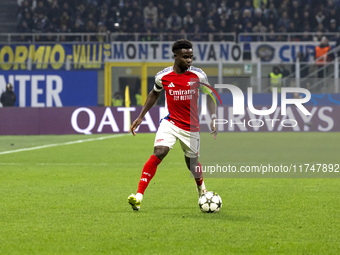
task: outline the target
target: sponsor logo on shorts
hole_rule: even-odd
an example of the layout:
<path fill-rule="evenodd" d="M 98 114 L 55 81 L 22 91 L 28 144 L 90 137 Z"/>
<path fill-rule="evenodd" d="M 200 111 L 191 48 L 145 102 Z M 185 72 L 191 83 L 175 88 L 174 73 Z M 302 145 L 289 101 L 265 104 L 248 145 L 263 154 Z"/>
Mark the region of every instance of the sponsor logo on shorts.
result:
<path fill-rule="evenodd" d="M 164 140 L 165 139 L 158 139 L 157 138 L 156 143 L 158 143 Z"/>

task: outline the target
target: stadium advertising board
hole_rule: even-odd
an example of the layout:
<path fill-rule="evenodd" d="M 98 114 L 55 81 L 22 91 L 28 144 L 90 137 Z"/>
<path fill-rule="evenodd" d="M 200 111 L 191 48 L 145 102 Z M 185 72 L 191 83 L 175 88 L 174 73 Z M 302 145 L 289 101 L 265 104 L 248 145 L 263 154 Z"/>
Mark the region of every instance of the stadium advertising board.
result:
<path fill-rule="evenodd" d="M 131 121 L 135 119 L 139 113 L 141 109 L 140 107 L 67 107 L 58 108 L 55 107 L 51 108 L 0 108 L 0 119 L 6 119 L 6 122 L 0 121 L 0 135 L 20 135 L 47 134 L 91 134 L 114 133 L 124 133 L 128 132 Z M 232 115 L 233 108 L 229 106 L 220 106 L 217 110 L 217 116 L 220 120 L 224 119 L 226 121 L 217 123 L 218 132 L 306 132 L 310 131 L 317 132 L 327 132 L 340 131 L 340 106 L 306 106 L 311 115 L 306 116 L 296 108 L 288 106 L 286 115 L 281 115 L 281 110 L 279 106 L 272 114 L 265 116 L 258 116 L 254 114 L 246 107 L 244 115 Z M 138 131 L 142 133 L 156 132 L 159 122 L 160 116 L 163 116 L 164 107 L 154 107 L 146 115 Z M 201 132 L 209 132 L 209 127 L 211 120 L 201 115 Z"/>
<path fill-rule="evenodd" d="M 262 62 L 271 63 L 295 63 L 297 58 L 297 53 L 299 52 L 304 54 L 306 58 L 305 62 L 313 62 L 315 54 L 315 47 L 319 45 L 319 42 L 251 42 L 251 50 L 252 60 L 261 59 Z M 331 46 L 334 47 L 334 43 L 330 43 Z"/>
<path fill-rule="evenodd" d="M 216 63 L 221 61 L 224 63 L 240 63 L 244 61 L 249 61 L 256 62 L 260 59 L 262 62 L 271 63 L 294 63 L 296 60 L 298 52 L 306 54 L 306 61 L 310 62 L 314 61 L 315 47 L 320 44 L 317 42 L 252 42 L 248 43 L 218 42 L 196 42 L 193 44 L 194 56 L 194 61 L 200 63 Z M 167 62 L 172 61 L 173 55 L 171 50 L 172 42 L 112 42 L 112 54 L 110 60 L 117 62 L 133 62 L 137 61 L 160 62 Z M 248 50 L 250 54 L 250 58 L 244 59 L 245 54 Z"/>
<path fill-rule="evenodd" d="M 79 43 L 61 44 L 22 44 L 0 45 L 0 70 L 46 70 L 50 69 L 55 70 L 61 70 L 66 68 L 66 63 L 69 62 L 74 70 L 102 69 L 105 59 L 116 62 L 134 62 L 138 61 L 159 62 L 167 62 L 172 61 L 173 55 L 171 50 L 172 42 L 112 42 L 112 44 L 104 43 L 97 43 L 83 44 Z M 195 42 L 193 46 L 195 54 L 195 61 L 201 63 L 215 63 L 219 62 L 228 63 L 240 63 L 245 60 L 255 62 L 259 59 L 264 62 L 271 63 L 295 63 L 298 52 L 305 53 L 308 61 L 313 61 L 316 47 L 319 42 L 249 42 L 245 43 L 221 42 Z M 244 59 L 246 52 L 250 53 L 250 58 Z"/>
<path fill-rule="evenodd" d="M 8 83 L 12 83 L 17 97 L 16 104 L 15 106 L 24 107 L 52 107 L 75 106 L 97 106 L 97 90 L 98 76 L 97 71 L 89 71 L 85 72 L 81 71 L 13 71 L 14 72 L 9 71 L 0 73 L 0 92 L 5 91 L 6 85 Z"/>
<path fill-rule="evenodd" d="M 173 60 L 172 46 L 172 42 L 112 42 L 112 54 L 110 59 L 111 61 L 132 62 L 138 61 L 161 62 L 168 62 Z M 205 63 L 212 63 L 220 61 L 233 63 L 242 62 L 243 60 L 243 44 L 220 42 L 196 42 L 193 44 L 194 58 L 194 62 Z"/>
<path fill-rule="evenodd" d="M 111 53 L 111 48 L 110 44 L 100 43 L 83 44 L 77 43 L 72 43 L 70 44 L 22 44 L 0 45 L 0 69 L 5 71 L 10 70 L 65 70 L 67 61 L 72 65 L 72 70 L 79 70 L 102 69 L 104 60 L 106 57 L 110 57 Z"/>

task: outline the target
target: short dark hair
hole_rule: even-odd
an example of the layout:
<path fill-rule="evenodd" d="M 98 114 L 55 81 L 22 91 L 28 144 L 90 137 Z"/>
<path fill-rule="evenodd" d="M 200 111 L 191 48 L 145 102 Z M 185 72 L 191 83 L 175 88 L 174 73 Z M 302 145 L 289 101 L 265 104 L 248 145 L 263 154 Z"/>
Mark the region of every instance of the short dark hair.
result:
<path fill-rule="evenodd" d="M 172 52 L 175 53 L 175 51 L 179 50 L 180 49 L 192 49 L 192 43 L 189 41 L 185 39 L 182 39 L 175 41 L 172 46 Z"/>

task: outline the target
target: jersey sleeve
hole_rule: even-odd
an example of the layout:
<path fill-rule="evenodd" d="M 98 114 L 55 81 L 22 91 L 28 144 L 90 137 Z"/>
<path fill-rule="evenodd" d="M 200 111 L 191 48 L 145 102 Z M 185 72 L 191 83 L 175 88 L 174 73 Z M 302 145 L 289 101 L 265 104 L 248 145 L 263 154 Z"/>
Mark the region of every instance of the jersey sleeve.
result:
<path fill-rule="evenodd" d="M 163 85 L 161 80 L 162 76 L 158 74 L 155 76 L 155 82 L 154 87 L 153 89 L 157 92 L 159 92 L 163 90 Z"/>
<path fill-rule="evenodd" d="M 200 84 L 199 90 L 203 93 L 209 95 L 212 99 L 214 101 L 215 105 L 217 105 L 216 100 L 214 97 L 213 93 L 212 95 L 212 90 L 207 86 L 211 86 L 208 81 L 207 77 L 204 71 L 202 70 L 200 70 L 201 72 L 199 76 Z"/>
<path fill-rule="evenodd" d="M 207 75 L 206 75 L 204 71 L 200 69 L 200 73 L 201 75 L 199 76 L 200 84 L 200 90 L 205 94 L 210 94 L 212 91 L 204 84 L 209 85 L 210 85 L 208 81 Z"/>
<path fill-rule="evenodd" d="M 211 89 L 210 89 L 207 87 L 203 85 L 200 87 L 200 90 L 205 94 L 210 94 L 212 92 Z"/>

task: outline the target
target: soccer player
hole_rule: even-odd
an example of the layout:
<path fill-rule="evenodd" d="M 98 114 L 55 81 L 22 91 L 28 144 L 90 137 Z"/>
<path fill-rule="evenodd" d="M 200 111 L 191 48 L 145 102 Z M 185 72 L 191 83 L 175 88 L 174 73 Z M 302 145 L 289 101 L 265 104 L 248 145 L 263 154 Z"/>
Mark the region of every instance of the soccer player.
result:
<path fill-rule="evenodd" d="M 207 76 L 201 69 L 191 66 L 193 58 L 193 50 L 191 42 L 187 40 L 182 39 L 173 43 L 172 48 L 174 55 L 174 65 L 166 68 L 159 72 L 155 77 L 155 83 L 154 87 L 150 92 L 142 109 L 138 117 L 132 124 L 129 132 L 136 136 L 135 130 L 141 123 L 145 115 L 156 102 L 162 90 L 165 90 L 166 100 L 165 106 L 167 110 L 166 116 L 161 119 L 159 128 L 156 134 L 153 153 L 143 167 L 141 178 L 138 187 L 137 194 L 132 194 L 128 197 L 128 201 L 133 210 L 139 210 L 143 197 L 143 195 L 149 183 L 155 174 L 157 167 L 168 153 L 178 139 L 179 140 L 185 156 L 185 161 L 188 168 L 194 175 L 197 187 L 197 191 L 199 196 L 207 191 L 203 179 L 200 162 L 198 162 L 199 148 L 199 120 L 197 107 L 199 96 L 199 90 L 211 95 L 210 90 L 203 84 L 208 84 Z M 213 121 L 216 117 L 216 106 L 212 97 L 207 97 L 207 105 Z M 212 137 L 216 140 L 217 131 L 212 122 L 210 123 Z"/>

